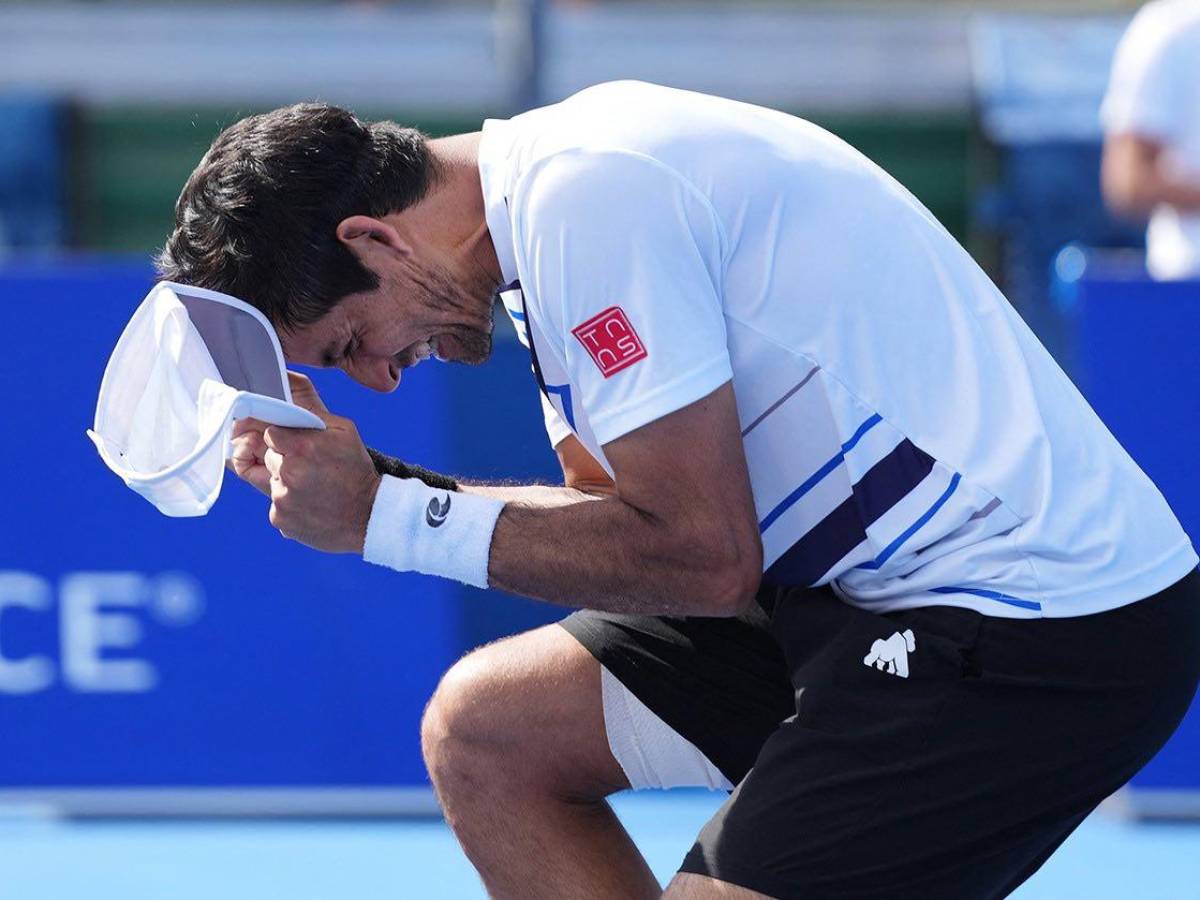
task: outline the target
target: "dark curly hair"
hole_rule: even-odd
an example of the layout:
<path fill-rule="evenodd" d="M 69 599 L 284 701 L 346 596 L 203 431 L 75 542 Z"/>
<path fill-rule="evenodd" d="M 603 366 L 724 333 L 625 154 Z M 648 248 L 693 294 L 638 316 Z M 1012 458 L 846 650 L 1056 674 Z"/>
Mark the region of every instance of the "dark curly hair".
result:
<path fill-rule="evenodd" d="M 186 182 L 175 207 L 175 228 L 155 261 L 161 278 L 230 294 L 257 306 L 277 328 L 288 330 L 316 321 L 346 296 L 378 288 L 378 280 L 336 236 L 336 226 L 349 215 L 362 214 L 377 217 L 402 210 L 420 201 L 437 179 L 437 168 L 423 133 L 388 121 L 363 122 L 344 109 L 324 104 L 299 104 L 243 119 L 221 132 Z"/>

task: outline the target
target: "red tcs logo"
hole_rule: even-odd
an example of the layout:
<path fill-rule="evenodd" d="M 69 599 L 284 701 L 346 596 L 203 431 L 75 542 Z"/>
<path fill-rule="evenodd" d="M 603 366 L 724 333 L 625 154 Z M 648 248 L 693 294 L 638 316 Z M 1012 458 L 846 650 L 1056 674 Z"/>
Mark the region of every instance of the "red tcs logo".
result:
<path fill-rule="evenodd" d="M 603 376 L 607 378 L 647 357 L 647 351 L 621 308 L 613 305 L 574 328 L 572 332 L 588 352 Z"/>

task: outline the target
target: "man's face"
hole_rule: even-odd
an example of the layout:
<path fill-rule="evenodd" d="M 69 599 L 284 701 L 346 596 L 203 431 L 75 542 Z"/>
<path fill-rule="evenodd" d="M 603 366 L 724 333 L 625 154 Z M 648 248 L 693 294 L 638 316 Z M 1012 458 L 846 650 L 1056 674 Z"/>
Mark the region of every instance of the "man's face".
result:
<path fill-rule="evenodd" d="M 449 270 L 434 263 L 420 263 L 411 254 L 377 270 L 381 283 L 375 291 L 347 296 L 315 323 L 279 334 L 287 361 L 304 365 L 341 368 L 352 378 L 375 391 L 390 392 L 398 386 L 402 371 L 433 355 L 446 360 L 478 365 L 491 355 L 494 286 L 482 275 L 455 278 Z"/>

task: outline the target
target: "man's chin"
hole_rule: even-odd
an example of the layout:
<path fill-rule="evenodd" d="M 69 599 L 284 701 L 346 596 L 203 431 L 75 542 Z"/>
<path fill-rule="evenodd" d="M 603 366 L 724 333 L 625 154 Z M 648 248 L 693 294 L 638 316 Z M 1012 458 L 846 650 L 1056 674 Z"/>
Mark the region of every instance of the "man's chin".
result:
<path fill-rule="evenodd" d="M 438 358 L 444 361 L 475 365 L 482 364 L 490 357 L 492 349 L 492 338 L 489 333 L 471 332 L 441 335 L 436 340 L 436 350 Z"/>

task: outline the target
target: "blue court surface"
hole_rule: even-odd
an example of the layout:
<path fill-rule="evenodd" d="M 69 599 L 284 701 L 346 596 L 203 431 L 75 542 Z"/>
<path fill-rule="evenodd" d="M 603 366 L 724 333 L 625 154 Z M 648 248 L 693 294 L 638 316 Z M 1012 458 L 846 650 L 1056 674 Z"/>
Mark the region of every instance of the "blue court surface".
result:
<path fill-rule="evenodd" d="M 434 820 L 370 822 L 307 821 L 157 822 L 60 822 L 17 818 L 0 819 L 0 899 L 5 900 L 215 900 L 372 900 L 376 898 L 484 898 L 484 892 L 445 824 Z M 1132 824 L 1097 813 L 1076 832 L 1035 878 L 1013 896 L 1022 900 L 1127 900 L 1180 900 L 1200 897 L 1200 825 Z M 623 795 L 613 805 L 663 883 L 667 882 L 695 833 L 721 800 L 720 795 L 678 791 L 663 795 Z"/>

